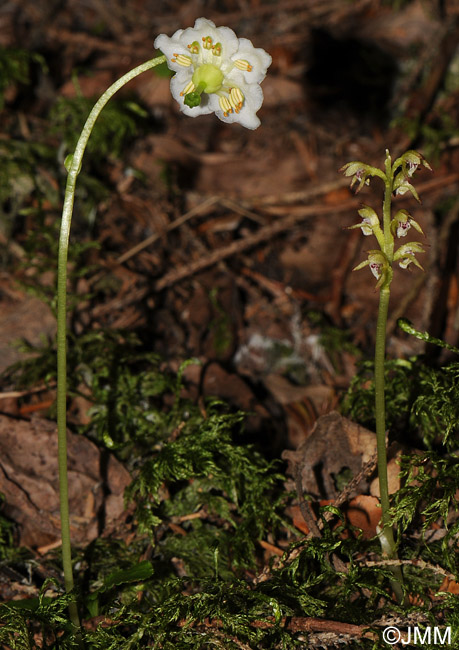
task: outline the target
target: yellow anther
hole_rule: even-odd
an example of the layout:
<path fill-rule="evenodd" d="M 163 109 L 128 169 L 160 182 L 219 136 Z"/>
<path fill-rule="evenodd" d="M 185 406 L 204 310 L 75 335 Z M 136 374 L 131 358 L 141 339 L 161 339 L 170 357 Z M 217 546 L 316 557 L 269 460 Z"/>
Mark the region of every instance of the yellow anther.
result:
<path fill-rule="evenodd" d="M 248 60 L 239 59 L 234 62 L 234 63 L 236 67 L 240 70 L 249 72 L 253 70 L 253 66 L 249 64 Z"/>
<path fill-rule="evenodd" d="M 219 97 L 219 104 L 221 109 L 222 109 L 224 117 L 227 117 L 229 113 L 233 113 L 233 109 L 227 97 L 223 95 Z"/>
<path fill-rule="evenodd" d="M 222 44 L 219 42 L 212 46 L 212 51 L 215 56 L 221 56 L 222 50 Z"/>
<path fill-rule="evenodd" d="M 180 65 L 186 67 L 188 67 L 192 65 L 192 58 L 186 55 L 174 53 L 172 56 L 176 58 L 171 58 L 171 62 L 176 62 Z"/>
<path fill-rule="evenodd" d="M 183 96 L 195 90 L 195 86 L 193 82 L 191 80 L 184 89 L 185 90 L 181 91 L 180 95 Z"/>
<path fill-rule="evenodd" d="M 198 42 L 199 41 L 194 41 L 194 42 L 188 45 L 187 47 L 193 55 L 194 54 L 198 54 L 199 52 L 200 46 Z"/>
<path fill-rule="evenodd" d="M 244 96 L 240 89 L 236 87 L 232 87 L 229 92 L 229 101 L 231 105 L 234 109 L 236 113 L 239 113 L 243 105 L 244 100 Z"/>
<path fill-rule="evenodd" d="M 212 38 L 209 36 L 205 36 L 207 37 L 202 37 L 203 45 L 204 48 L 207 49 L 212 49 Z"/>

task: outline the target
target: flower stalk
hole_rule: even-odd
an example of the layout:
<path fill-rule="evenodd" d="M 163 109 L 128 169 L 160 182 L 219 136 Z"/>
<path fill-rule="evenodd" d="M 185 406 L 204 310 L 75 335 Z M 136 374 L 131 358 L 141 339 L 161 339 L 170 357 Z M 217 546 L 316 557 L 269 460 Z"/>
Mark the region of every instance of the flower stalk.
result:
<path fill-rule="evenodd" d="M 260 87 L 271 61 L 270 55 L 260 48 L 255 48 L 248 39 L 238 39 L 235 33 L 227 27 L 216 27 L 212 21 L 200 17 L 193 28 L 179 30 L 170 38 L 163 33 L 155 39 L 155 47 L 164 53 L 138 66 L 127 73 L 109 87 L 96 103 L 90 113 L 82 130 L 74 153 L 65 158 L 65 166 L 68 172 L 60 230 L 57 277 L 57 416 L 62 554 L 65 588 L 67 592 L 72 592 L 74 585 L 72 566 L 68 488 L 66 424 L 67 376 L 67 265 L 69 239 L 76 184 L 86 146 L 97 118 L 104 107 L 113 95 L 132 79 L 144 72 L 164 63 L 175 73 L 171 81 L 171 93 L 179 102 L 182 112 L 192 117 L 214 112 L 219 119 L 229 123 L 238 122 L 246 128 L 253 129 L 259 127 L 260 121 L 256 114 L 263 102 L 263 93 Z M 80 626 L 76 599 L 69 604 L 70 619 L 77 630 Z"/>
<path fill-rule="evenodd" d="M 351 187 L 358 182 L 357 192 L 370 183 L 371 177 L 378 176 L 384 183 L 384 195 L 382 213 L 382 229 L 379 217 L 372 208 L 365 206 L 358 212 L 363 221 L 349 228 L 360 228 L 365 236 L 375 235 L 380 250 L 369 250 L 367 259 L 355 267 L 354 271 L 368 266 L 377 280 L 376 288 L 380 290 L 375 346 L 374 368 L 376 433 L 377 441 L 377 459 L 381 512 L 381 521 L 379 537 L 383 554 L 391 559 L 397 559 L 397 547 L 391 522 L 387 467 L 385 400 L 385 358 L 387 321 L 390 297 L 390 287 L 393 277 L 393 263 L 398 260 L 400 268 L 406 268 L 412 263 L 422 269 L 414 254 L 424 252 L 423 244 L 416 242 L 402 245 L 394 252 L 396 237 L 404 237 L 411 226 L 423 235 L 422 229 L 406 210 L 399 210 L 393 219 L 391 213 L 392 194 L 403 194 L 408 191 L 419 201 L 417 193 L 408 180 L 421 164 L 429 169 L 431 168 L 419 152 L 409 151 L 392 163 L 390 155 L 386 150 L 385 171 L 356 161 L 346 164 L 341 170 L 347 176 L 351 176 Z M 393 576 L 392 587 L 398 601 L 404 603 L 402 571 L 398 565 L 392 568 Z"/>
<path fill-rule="evenodd" d="M 69 239 L 76 184 L 86 146 L 95 123 L 101 111 L 113 95 L 127 83 L 140 74 L 166 61 L 166 56 L 159 56 L 138 66 L 124 75 L 108 88 L 92 109 L 83 128 L 74 153 L 68 156 L 65 163 L 68 172 L 61 223 L 59 245 L 57 279 L 57 408 L 58 454 L 62 555 L 65 589 L 70 593 L 74 587 L 71 552 L 69 505 L 68 490 L 66 417 L 67 385 L 67 263 Z M 70 619 L 76 628 L 80 628 L 80 624 L 76 600 L 69 604 Z"/>

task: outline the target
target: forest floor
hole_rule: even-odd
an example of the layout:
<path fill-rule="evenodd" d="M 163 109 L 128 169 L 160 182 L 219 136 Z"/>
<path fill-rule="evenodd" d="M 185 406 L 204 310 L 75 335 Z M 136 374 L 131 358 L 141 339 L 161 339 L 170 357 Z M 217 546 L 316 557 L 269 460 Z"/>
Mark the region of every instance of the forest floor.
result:
<path fill-rule="evenodd" d="M 421 362 L 438 369 L 456 361 L 458 355 L 408 335 L 396 326 L 401 316 L 453 347 L 459 344 L 459 51 L 459 9 L 455 0 L 390 2 L 375 0 L 221 0 L 46 1 L 9 0 L 0 7 L 0 151 L 0 437 L 5 548 L 0 565 L 0 596 L 4 601 L 35 597 L 47 576 L 61 581 L 58 565 L 59 529 L 53 415 L 55 384 L 52 351 L 56 328 L 53 304 L 58 233 L 66 175 L 64 159 L 72 150 L 90 106 L 110 84 L 131 68 L 156 55 L 152 44 L 159 33 L 171 35 L 203 15 L 269 52 L 274 60 L 262 85 L 261 127 L 254 131 L 219 121 L 213 114 L 192 119 L 182 114 L 170 93 L 167 69 L 144 73 L 119 93 L 87 152 L 80 177 L 71 236 L 70 332 L 83 343 L 75 344 L 78 372 L 70 380 L 69 425 L 73 432 L 69 461 L 72 475 L 73 543 L 83 550 L 99 538 L 115 538 L 141 549 L 143 561 L 156 556 L 138 541 L 135 511 L 123 505 L 123 492 L 141 463 L 128 454 L 125 440 L 111 440 L 93 424 L 96 383 L 83 384 L 92 360 L 84 356 L 100 333 L 117 332 L 111 354 L 135 335 L 132 354 L 158 355 L 158 373 L 173 377 L 189 358 L 197 361 L 184 369 L 179 399 L 190 400 L 205 421 L 210 397 L 225 401 L 230 412 L 246 411 L 245 438 L 283 474 L 308 465 L 302 488 L 320 503 L 347 506 L 347 522 L 361 529 L 366 540 L 375 537 L 378 515 L 372 416 L 358 418 L 358 403 L 346 410 L 342 403 L 358 369 L 373 356 L 379 295 L 369 269 L 352 272 L 374 246 L 355 225 L 363 203 L 381 212 L 383 186 L 376 178 L 357 195 L 339 169 L 354 159 L 382 169 L 387 149 L 394 159 L 410 148 L 422 152 L 434 171 L 422 168 L 413 181 L 422 203 L 408 193 L 394 198 L 393 210 L 407 210 L 425 232 L 426 251 L 418 268 L 393 270 L 386 356 L 399 366 Z M 341 611 L 336 621 L 329 610 L 302 620 L 292 604 L 292 618 L 283 627 L 297 644 L 309 633 L 309 647 L 331 647 L 339 641 L 370 648 L 376 638 Z M 301 491 L 289 477 L 283 489 L 296 495 L 283 503 L 287 530 L 259 541 L 256 572 L 244 575 L 255 586 L 277 563 L 288 547 L 310 531 L 300 509 Z M 389 440 L 400 445 L 393 454 L 439 452 L 440 436 L 428 439 L 394 398 Z M 281 641 L 235 633 L 208 618 L 197 632 L 215 636 L 203 647 L 276 648 Z M 459 592 L 454 576 L 456 546 L 448 547 L 455 557 L 443 565 L 440 590 L 452 597 Z M 336 477 L 350 468 L 362 483 L 339 500 Z M 188 536 L 185 515 L 173 515 L 167 525 L 177 539 Z M 172 572 L 182 580 L 189 570 L 177 547 L 171 561 Z M 454 495 L 449 515 L 431 522 L 440 544 L 445 520 L 455 526 Z M 457 448 L 459 414 L 451 426 L 449 452 Z M 85 617 L 87 630 L 95 629 L 102 616 Z M 393 491 L 399 488 L 397 463 L 392 461 Z M 103 442 L 119 453 L 107 460 Z M 163 413 L 173 402 L 171 395 L 162 397 Z M 195 647 L 177 636 L 174 647 Z M 20 366 L 26 360 L 39 358 L 39 365 Z M 37 647 L 48 647 L 35 630 Z M 406 240 L 421 238 L 412 228 Z M 432 591 L 431 608 L 439 606 Z M 6 549 L 11 542 L 19 556 Z"/>

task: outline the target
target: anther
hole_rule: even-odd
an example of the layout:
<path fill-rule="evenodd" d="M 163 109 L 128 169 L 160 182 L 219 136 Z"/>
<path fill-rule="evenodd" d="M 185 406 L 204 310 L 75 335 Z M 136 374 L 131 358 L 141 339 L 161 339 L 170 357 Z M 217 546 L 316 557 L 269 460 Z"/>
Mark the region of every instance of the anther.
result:
<path fill-rule="evenodd" d="M 219 42 L 212 46 L 212 51 L 215 56 L 221 56 L 222 50 L 222 44 Z"/>
<path fill-rule="evenodd" d="M 212 38 L 209 36 L 205 36 L 207 37 L 202 37 L 203 45 L 204 48 L 207 49 L 212 49 Z"/>
<path fill-rule="evenodd" d="M 233 113 L 233 109 L 227 97 L 223 95 L 219 97 L 219 104 L 221 109 L 222 109 L 224 117 L 227 117 L 229 113 Z"/>
<path fill-rule="evenodd" d="M 180 95 L 183 96 L 192 92 L 195 90 L 195 85 L 191 80 L 184 89 L 185 90 L 181 91 Z"/>
<path fill-rule="evenodd" d="M 253 69 L 253 67 L 247 60 L 239 59 L 234 62 L 234 64 L 239 70 L 251 72 Z"/>
<path fill-rule="evenodd" d="M 239 113 L 243 105 L 244 100 L 244 96 L 240 89 L 236 87 L 232 87 L 229 92 L 229 101 L 231 105 L 234 109 L 236 113 Z"/>
<path fill-rule="evenodd" d="M 176 62 L 180 65 L 185 66 L 183 67 L 188 67 L 192 65 L 192 60 L 189 56 L 181 54 L 174 53 L 172 56 L 176 58 L 171 58 L 171 62 Z"/>
<path fill-rule="evenodd" d="M 199 52 L 200 46 L 198 42 L 199 41 L 195 41 L 190 44 L 187 47 L 193 55 L 194 54 L 198 54 Z"/>

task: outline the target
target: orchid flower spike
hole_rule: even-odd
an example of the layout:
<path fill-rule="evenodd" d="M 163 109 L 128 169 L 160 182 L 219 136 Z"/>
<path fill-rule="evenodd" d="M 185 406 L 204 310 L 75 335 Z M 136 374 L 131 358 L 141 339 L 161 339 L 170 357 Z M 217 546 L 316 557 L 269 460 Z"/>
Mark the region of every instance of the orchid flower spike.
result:
<path fill-rule="evenodd" d="M 246 128 L 255 129 L 261 124 L 256 114 L 263 102 L 263 93 L 260 85 L 273 58 L 262 49 L 254 47 L 249 39 L 239 38 L 229 27 L 216 27 L 212 21 L 201 17 L 195 21 L 194 27 L 176 31 L 172 37 L 162 34 L 157 37 L 154 43 L 155 48 L 161 50 L 166 57 L 168 67 L 176 73 L 171 80 L 171 92 L 185 114 L 194 117 L 214 112 L 220 120 L 229 123 L 238 122 Z"/>

